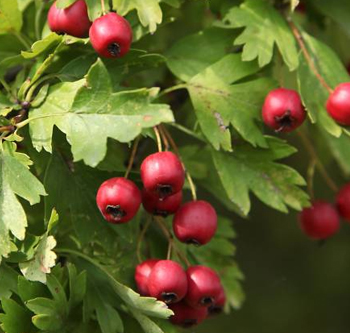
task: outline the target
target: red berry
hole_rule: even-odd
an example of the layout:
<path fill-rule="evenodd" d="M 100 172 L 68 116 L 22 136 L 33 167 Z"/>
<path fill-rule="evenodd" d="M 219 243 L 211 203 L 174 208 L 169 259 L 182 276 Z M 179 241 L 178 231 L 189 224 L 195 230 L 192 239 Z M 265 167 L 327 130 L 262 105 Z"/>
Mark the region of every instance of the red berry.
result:
<path fill-rule="evenodd" d="M 306 117 L 306 113 L 301 101 L 299 94 L 293 90 L 282 88 L 277 88 L 279 89 L 272 90 L 267 96 L 263 105 L 262 114 L 264 122 L 267 126 L 279 132 L 290 132 L 294 130 L 301 125 L 304 121 Z"/>
<path fill-rule="evenodd" d="M 219 277 L 215 271 L 207 267 L 203 266 L 193 266 L 187 269 L 188 287 L 188 291 L 185 299 L 188 304 L 193 307 L 208 307 L 214 304 L 218 298 L 222 289 L 221 282 Z"/>
<path fill-rule="evenodd" d="M 167 197 L 162 200 L 159 199 L 158 195 L 147 190 L 143 188 L 142 195 L 142 202 L 145 210 L 151 214 L 165 217 L 169 215 L 173 214 L 177 211 L 181 204 L 182 200 L 182 190 L 172 195 Z"/>
<path fill-rule="evenodd" d="M 208 311 L 210 315 L 216 315 L 221 313 L 222 312 L 226 302 L 226 295 L 224 290 L 222 286 L 221 291 L 216 300 L 215 303 L 208 308 Z"/>
<path fill-rule="evenodd" d="M 131 27 L 128 21 L 118 14 L 111 12 L 95 20 L 92 25 L 89 32 L 90 40 L 93 47 L 100 56 L 110 58 L 122 57 L 129 52 L 133 36 Z"/>
<path fill-rule="evenodd" d="M 183 204 L 176 213 L 173 220 L 173 229 L 176 236 L 180 241 L 189 244 L 203 245 L 209 242 L 215 234 L 217 227 L 217 215 L 214 208 L 207 201 L 193 201 Z"/>
<path fill-rule="evenodd" d="M 51 7 L 48 14 L 48 24 L 51 30 L 59 34 L 64 33 L 77 37 L 87 37 L 91 23 L 88 16 L 87 8 L 86 4 L 84 0 L 78 0 L 70 6 L 66 8 L 62 9 L 57 8 L 55 1 Z"/>
<path fill-rule="evenodd" d="M 338 194 L 336 199 L 337 203 L 338 212 L 342 217 L 350 222 L 350 182 L 343 187 L 341 189 Z"/>
<path fill-rule="evenodd" d="M 148 280 L 151 272 L 155 264 L 159 262 L 159 259 L 149 259 L 136 266 L 135 275 L 135 279 L 138 290 L 141 295 L 145 296 L 149 296 L 148 284 Z"/>
<path fill-rule="evenodd" d="M 170 305 L 169 307 L 175 314 L 169 318 L 172 324 L 184 327 L 185 328 L 189 328 L 199 324 L 205 320 L 207 316 L 207 309 L 203 307 L 201 308 L 194 308 L 190 306 L 183 301 L 178 303 Z"/>
<path fill-rule="evenodd" d="M 160 260 L 153 268 L 148 281 L 149 295 L 163 301 L 168 304 L 179 302 L 180 300 L 184 298 L 187 292 L 187 280 L 186 273 L 183 269 L 178 263 L 171 260 Z"/>
<path fill-rule="evenodd" d="M 334 91 L 330 95 L 327 101 L 326 107 L 329 114 L 334 120 L 342 125 L 350 126 L 350 83 L 342 83 L 337 86 Z"/>
<path fill-rule="evenodd" d="M 141 176 L 145 189 L 158 195 L 162 199 L 167 197 L 182 190 L 185 178 L 185 173 L 180 160 L 173 152 L 159 152 L 148 156 L 142 163 L 141 168 Z"/>
<path fill-rule="evenodd" d="M 96 197 L 98 207 L 105 219 L 109 222 L 117 224 L 128 222 L 136 215 L 141 203 L 141 192 L 133 182 L 125 178 L 112 178 L 101 184 Z"/>
<path fill-rule="evenodd" d="M 311 207 L 307 208 L 304 208 L 299 217 L 300 226 L 306 235 L 313 239 L 319 240 L 328 238 L 337 232 L 339 228 L 339 218 L 338 214 L 336 210 L 330 203 L 319 200 L 313 203 Z"/>

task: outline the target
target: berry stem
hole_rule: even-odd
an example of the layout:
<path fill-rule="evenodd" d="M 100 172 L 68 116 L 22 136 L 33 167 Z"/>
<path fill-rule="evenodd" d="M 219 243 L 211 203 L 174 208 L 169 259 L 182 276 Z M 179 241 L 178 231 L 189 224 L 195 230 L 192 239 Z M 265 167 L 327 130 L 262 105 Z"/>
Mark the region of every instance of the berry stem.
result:
<path fill-rule="evenodd" d="M 159 126 L 158 129 L 165 147 L 165 151 L 168 151 L 169 149 L 169 142 L 167 137 L 165 133 L 164 132 L 163 126 Z"/>
<path fill-rule="evenodd" d="M 173 242 L 169 242 L 168 245 L 167 260 L 170 260 L 171 258 L 172 250 Z"/>
<path fill-rule="evenodd" d="M 137 258 L 140 264 L 142 262 L 141 251 L 141 246 L 145 235 L 152 221 L 152 220 L 151 216 L 149 216 L 141 232 L 137 241 L 137 248 L 136 252 L 137 254 Z"/>
<path fill-rule="evenodd" d="M 187 267 L 190 267 L 191 265 L 186 256 L 176 245 L 176 243 L 174 243 L 174 241 L 173 237 L 171 233 L 168 229 L 162 217 L 156 216 L 154 216 L 154 218 L 157 223 L 165 236 L 168 240 L 169 243 L 171 243 L 171 246 L 175 251 L 178 257 L 185 263 Z M 168 251 L 169 253 L 169 248 Z"/>
<path fill-rule="evenodd" d="M 162 152 L 162 145 L 161 138 L 159 130 L 157 126 L 154 126 L 153 128 L 155 133 L 157 142 L 158 150 L 160 152 Z"/>
<path fill-rule="evenodd" d="M 311 158 L 310 161 L 307 171 L 307 184 L 308 190 L 310 197 L 312 200 L 313 201 L 315 200 L 314 189 L 314 184 L 313 180 L 314 180 L 315 169 L 317 165 L 317 161 L 315 158 Z"/>
<path fill-rule="evenodd" d="M 326 169 L 318 157 L 317 153 L 312 143 L 307 136 L 303 131 L 299 130 L 300 131 L 297 131 L 298 135 L 302 142 L 305 148 L 308 152 L 311 158 L 315 160 L 316 166 L 318 170 L 322 176 L 324 180 L 330 189 L 335 192 L 338 192 L 338 187 L 336 184 L 328 174 L 327 170 Z"/>
<path fill-rule="evenodd" d="M 160 92 L 156 98 L 158 99 L 164 96 L 165 95 L 177 90 L 183 89 L 187 89 L 188 87 L 188 85 L 186 84 L 179 84 L 174 86 L 173 86 L 163 90 L 163 91 Z"/>
<path fill-rule="evenodd" d="M 126 172 L 124 176 L 124 178 L 128 178 L 129 175 L 131 170 L 133 167 L 133 165 L 135 158 L 138 146 L 140 140 L 140 136 L 135 139 L 132 150 L 129 161 L 128 166 Z"/>
<path fill-rule="evenodd" d="M 106 13 L 105 3 L 104 0 L 101 0 L 101 2 L 102 14 L 105 15 Z"/>
<path fill-rule="evenodd" d="M 303 38 L 299 30 L 292 20 L 290 19 L 292 18 L 287 18 L 288 23 L 291 28 L 292 32 L 295 37 L 298 44 L 303 53 L 304 56 L 310 67 L 310 68 L 323 87 L 331 94 L 333 90 L 327 83 L 318 71 L 316 67 L 315 63 L 308 51 Z"/>
<path fill-rule="evenodd" d="M 178 148 L 170 133 L 166 128 L 165 126 L 161 125 L 162 128 L 164 133 L 167 137 L 169 141 L 171 146 L 177 155 L 180 159 L 184 169 L 186 173 L 186 177 L 190 187 L 193 199 L 195 202 L 197 199 L 196 188 L 192 178 L 189 172 L 187 171 L 185 166 L 181 159 L 181 156 Z"/>

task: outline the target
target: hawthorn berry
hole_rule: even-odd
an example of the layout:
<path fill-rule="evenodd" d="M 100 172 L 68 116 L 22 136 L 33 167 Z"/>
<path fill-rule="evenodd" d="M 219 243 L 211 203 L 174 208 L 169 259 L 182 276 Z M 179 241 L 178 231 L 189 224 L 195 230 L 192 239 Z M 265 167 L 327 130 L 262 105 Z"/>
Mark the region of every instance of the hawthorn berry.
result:
<path fill-rule="evenodd" d="M 173 232 L 180 241 L 188 244 L 203 245 L 209 242 L 215 234 L 217 227 L 217 215 L 215 209 L 206 201 L 201 200 L 199 201 L 193 201 L 183 204 L 176 213 L 173 220 Z"/>
<path fill-rule="evenodd" d="M 158 195 L 143 188 L 142 195 L 142 202 L 145 210 L 151 214 L 165 217 L 169 215 L 173 214 L 177 211 L 181 204 L 182 200 L 182 190 L 172 195 L 167 197 L 162 200 L 159 199 Z"/>
<path fill-rule="evenodd" d="M 172 324 L 187 328 L 197 325 L 204 321 L 207 317 L 207 309 L 203 307 L 199 308 L 194 308 L 190 306 L 183 301 L 175 304 L 171 304 L 169 307 L 175 314 L 169 318 Z"/>
<path fill-rule="evenodd" d="M 159 259 L 149 259 L 136 266 L 135 273 L 135 280 L 139 293 L 144 296 L 149 296 L 148 284 L 148 280 L 151 272 L 155 264 L 159 262 Z"/>
<path fill-rule="evenodd" d="M 160 199 L 163 199 L 180 191 L 181 191 L 184 184 L 185 176 L 185 172 L 180 160 L 174 153 L 168 151 L 166 152 L 159 152 L 152 154 L 145 158 L 141 165 L 141 178 L 146 190 L 157 194 Z"/>
<path fill-rule="evenodd" d="M 178 302 L 184 298 L 187 292 L 188 284 L 186 273 L 183 269 L 177 262 L 170 260 L 161 260 L 155 264 L 149 277 L 148 282 L 149 295 L 163 301 L 168 304 L 174 303 Z"/>
<path fill-rule="evenodd" d="M 122 57 L 129 52 L 132 41 L 133 35 L 131 27 L 128 21 L 123 17 L 113 12 L 111 12 L 95 20 L 92 25 L 89 32 L 90 40 L 93 47 L 100 56 L 108 58 L 115 58 Z"/>
<path fill-rule="evenodd" d="M 327 101 L 326 106 L 328 112 L 331 117 L 337 122 L 342 125 L 350 126 L 350 83 L 343 83 L 338 85 L 330 95 Z"/>
<path fill-rule="evenodd" d="M 89 19 L 88 14 L 87 8 L 86 4 L 84 0 L 78 0 L 68 7 L 63 9 L 57 8 L 55 0 L 48 13 L 48 24 L 51 30 L 59 34 L 68 34 L 77 37 L 87 37 L 89 32 L 90 27 L 92 23 Z"/>
<path fill-rule="evenodd" d="M 306 113 L 301 101 L 299 94 L 293 90 L 283 88 L 280 88 L 270 91 L 265 100 L 262 111 L 262 115 L 264 123 L 269 127 L 279 132 L 290 132 L 294 130 L 301 125 L 304 121 L 306 117 Z"/>
<path fill-rule="evenodd" d="M 98 190 L 96 199 L 98 207 L 105 219 L 109 222 L 116 224 L 125 223 L 131 220 L 136 215 L 141 203 L 141 192 L 133 182 L 125 178 L 119 177 L 108 179 L 103 183 Z"/>
<path fill-rule="evenodd" d="M 305 208 L 303 210 L 299 216 L 299 220 L 301 228 L 305 234 L 311 238 L 311 239 L 320 240 L 328 238 L 333 235 L 338 231 L 339 227 L 339 216 L 335 208 L 329 203 L 324 201 L 318 200 L 313 203 L 311 207 Z"/>
<path fill-rule="evenodd" d="M 186 295 L 185 300 L 189 305 L 196 308 L 199 307 L 208 307 L 214 304 L 218 298 L 221 292 L 222 288 L 220 279 L 216 272 L 208 267 L 198 265 L 187 268 L 188 290 Z"/>
<path fill-rule="evenodd" d="M 222 313 L 224 307 L 226 302 L 226 295 L 224 290 L 222 286 L 220 294 L 218 296 L 214 304 L 209 307 L 208 310 L 209 315 L 216 315 Z"/>
<path fill-rule="evenodd" d="M 338 211 L 341 216 L 345 219 L 350 222 L 350 182 L 340 189 L 340 190 L 337 195 L 336 202 Z"/>

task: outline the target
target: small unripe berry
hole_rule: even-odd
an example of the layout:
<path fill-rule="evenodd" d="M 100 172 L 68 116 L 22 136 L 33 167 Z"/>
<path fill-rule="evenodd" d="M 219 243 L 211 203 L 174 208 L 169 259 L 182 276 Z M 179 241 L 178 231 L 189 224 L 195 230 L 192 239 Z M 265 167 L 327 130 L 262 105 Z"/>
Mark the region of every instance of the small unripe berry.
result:
<path fill-rule="evenodd" d="M 337 196 L 336 203 L 337 201 L 337 206 L 339 214 L 345 219 L 350 222 L 350 183 L 349 183 L 342 187 Z"/>
<path fill-rule="evenodd" d="M 170 305 L 169 307 L 175 314 L 169 318 L 172 324 L 180 326 L 185 328 L 189 328 L 199 324 L 204 321 L 207 317 L 207 309 L 203 307 L 201 308 L 194 308 L 190 306 L 183 301 L 175 304 Z"/>
<path fill-rule="evenodd" d="M 329 114 L 335 121 L 342 125 L 350 126 L 350 83 L 342 83 L 337 86 L 334 91 L 330 95 L 327 101 L 326 107 Z"/>
<path fill-rule="evenodd" d="M 218 298 L 221 292 L 222 288 L 220 279 L 216 272 L 208 267 L 202 266 L 192 266 L 187 269 L 188 291 L 185 300 L 190 306 L 195 307 L 208 307 L 214 304 Z"/>
<path fill-rule="evenodd" d="M 267 126 L 279 132 L 290 132 L 294 130 L 301 125 L 304 121 L 306 117 L 306 113 L 301 101 L 299 94 L 293 90 L 283 88 L 280 88 L 270 91 L 265 100 L 262 111 L 262 114 L 264 122 Z"/>
<path fill-rule="evenodd" d="M 135 273 L 135 280 L 139 293 L 144 296 L 149 296 L 148 284 L 148 280 L 152 270 L 155 265 L 155 264 L 159 262 L 159 259 L 149 259 L 145 261 L 136 266 Z"/>
<path fill-rule="evenodd" d="M 160 152 L 152 154 L 145 158 L 141 165 L 141 175 L 142 181 L 146 190 L 157 194 L 160 199 L 163 199 L 182 190 L 185 178 L 185 173 L 180 160 L 174 153 L 166 151 L 168 152 Z"/>
<path fill-rule="evenodd" d="M 125 178 L 112 178 L 102 183 L 98 191 L 96 199 L 98 207 L 100 210 L 104 218 L 109 222 L 116 224 L 125 223 L 131 220 L 136 215 L 141 203 L 141 192 L 133 182 Z"/>
<path fill-rule="evenodd" d="M 87 8 L 86 4 L 84 0 L 78 0 L 70 6 L 66 8 L 62 9 L 57 8 L 56 2 L 53 3 L 48 13 L 48 24 L 51 30 L 59 34 L 68 34 L 77 37 L 87 37 L 91 23 L 88 16 Z"/>
<path fill-rule="evenodd" d="M 100 56 L 108 58 L 116 58 L 124 56 L 125 54 L 129 52 L 133 36 L 131 27 L 128 21 L 123 17 L 113 12 L 111 12 L 95 20 L 92 25 L 89 32 L 90 40 L 93 47 Z"/>
<path fill-rule="evenodd" d="M 208 202 L 200 200 L 202 201 L 193 201 L 183 204 L 176 213 L 173 220 L 173 229 L 176 236 L 180 241 L 188 244 L 203 245 L 209 242 L 215 234 L 217 227 L 217 215 L 214 208 Z"/>
<path fill-rule="evenodd" d="M 168 304 L 175 303 L 181 301 L 185 296 L 187 292 L 188 281 L 187 280 L 186 273 L 183 269 L 178 263 L 171 260 L 160 260 L 153 268 L 148 281 L 148 287 L 150 296 L 154 297 Z"/>
<path fill-rule="evenodd" d="M 142 202 L 144 207 L 146 211 L 153 215 L 166 217 L 167 216 L 173 214 L 177 211 L 181 204 L 182 200 L 182 190 L 176 193 L 161 200 L 159 199 L 158 195 L 143 188 L 142 195 Z"/>
<path fill-rule="evenodd" d="M 311 207 L 304 208 L 299 217 L 299 220 L 301 228 L 306 235 L 312 239 L 319 240 L 328 238 L 336 233 L 339 229 L 339 218 L 338 214 L 336 210 L 330 203 L 319 200 L 313 203 Z"/>

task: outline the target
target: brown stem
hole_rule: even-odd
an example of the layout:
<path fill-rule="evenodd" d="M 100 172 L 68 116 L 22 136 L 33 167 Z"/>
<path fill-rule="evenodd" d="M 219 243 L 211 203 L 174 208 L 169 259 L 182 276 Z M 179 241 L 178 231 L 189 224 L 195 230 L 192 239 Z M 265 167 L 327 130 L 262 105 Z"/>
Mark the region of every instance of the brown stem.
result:
<path fill-rule="evenodd" d="M 162 143 L 160 134 L 159 130 L 157 126 L 154 126 L 153 129 L 155 133 L 157 142 L 158 150 L 160 152 L 162 152 Z"/>
<path fill-rule="evenodd" d="M 326 183 L 332 191 L 337 192 L 338 192 L 338 187 L 336 184 L 329 175 L 327 171 L 318 157 L 317 153 L 312 143 L 309 139 L 305 133 L 300 130 L 297 133 L 301 140 L 305 148 L 308 152 L 310 156 L 315 162 L 318 170 L 322 176 Z"/>
<path fill-rule="evenodd" d="M 302 51 L 304 56 L 310 67 L 310 68 L 323 87 L 330 93 L 333 93 L 333 90 L 327 83 L 318 71 L 316 67 L 315 63 L 312 58 L 308 51 L 301 34 L 297 27 L 291 19 L 287 19 L 287 20 L 291 28 L 292 32 L 296 39 L 298 44 L 300 47 Z"/>
<path fill-rule="evenodd" d="M 158 127 L 160 135 L 165 147 L 165 150 L 168 151 L 169 149 L 169 142 L 167 137 L 165 133 L 164 134 L 164 129 L 162 125 L 158 126 Z"/>
<path fill-rule="evenodd" d="M 136 154 L 138 146 L 140 140 L 140 136 L 136 138 L 134 142 L 131 154 L 128 165 L 124 178 L 128 178 L 129 175 L 131 170 L 132 169 Z"/>
<path fill-rule="evenodd" d="M 170 245 L 175 251 L 178 256 L 188 267 L 191 266 L 191 265 L 186 256 L 176 245 L 176 244 L 170 231 L 169 231 L 162 218 L 158 216 L 155 216 L 154 218 L 157 223 L 165 236 L 167 238 Z M 169 254 L 169 247 L 168 249 L 168 256 Z"/>
<path fill-rule="evenodd" d="M 16 128 L 14 128 L 16 127 L 12 125 L 8 125 L 6 126 L 2 126 L 0 127 L 0 131 L 1 133 L 10 132 L 14 132 Z"/>

